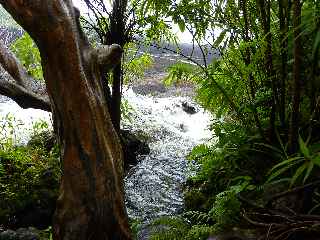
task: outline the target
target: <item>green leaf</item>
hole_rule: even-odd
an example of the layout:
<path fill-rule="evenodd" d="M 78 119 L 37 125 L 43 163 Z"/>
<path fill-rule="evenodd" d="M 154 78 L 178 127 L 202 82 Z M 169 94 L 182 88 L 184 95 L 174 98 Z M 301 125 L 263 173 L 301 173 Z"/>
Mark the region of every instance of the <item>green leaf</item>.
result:
<path fill-rule="evenodd" d="M 297 164 L 298 163 L 304 160 L 302 157 L 295 157 L 291 158 L 281 162 L 273 167 L 269 172 L 271 172 L 280 167 L 284 165 L 290 164 L 291 165 Z M 296 161 L 296 163 L 292 163 L 294 162 Z"/>
<path fill-rule="evenodd" d="M 317 55 L 319 51 L 320 45 L 320 31 L 318 31 L 316 36 L 314 44 L 313 49 L 312 55 L 313 59 L 317 59 Z"/>
<path fill-rule="evenodd" d="M 268 148 L 269 151 L 271 152 L 275 152 L 281 155 L 283 155 L 283 151 L 280 151 L 282 150 L 269 144 L 263 143 L 257 143 L 254 145 L 262 146 Z"/>
<path fill-rule="evenodd" d="M 299 167 L 295 173 L 291 180 L 290 187 L 291 187 L 295 184 L 296 180 L 300 177 L 304 170 L 308 167 L 308 163 L 305 163 Z"/>
<path fill-rule="evenodd" d="M 307 171 L 304 177 L 303 182 L 304 184 L 306 181 L 309 177 L 313 169 L 314 165 L 314 163 L 313 162 L 309 162 L 308 165 Z"/>
<path fill-rule="evenodd" d="M 282 174 L 292 167 L 292 166 L 296 164 L 292 164 L 287 166 L 286 166 L 278 170 L 272 174 L 271 175 L 266 182 L 266 183 L 270 183 L 269 182 Z"/>
<path fill-rule="evenodd" d="M 311 160 L 313 163 L 319 167 L 320 167 L 320 155 L 315 156 L 317 157 L 312 157 Z"/>
<path fill-rule="evenodd" d="M 225 37 L 226 36 L 227 30 L 223 30 L 220 34 L 218 38 L 217 38 L 213 44 L 213 47 L 216 48 L 219 46 Z"/>
<path fill-rule="evenodd" d="M 179 20 L 178 23 L 179 28 L 181 32 L 184 32 L 185 30 L 185 22 L 183 20 Z"/>
<path fill-rule="evenodd" d="M 310 153 L 308 148 L 307 147 L 307 146 L 301 137 L 300 135 L 299 137 L 299 147 L 301 152 L 304 156 L 306 158 L 310 158 Z"/>

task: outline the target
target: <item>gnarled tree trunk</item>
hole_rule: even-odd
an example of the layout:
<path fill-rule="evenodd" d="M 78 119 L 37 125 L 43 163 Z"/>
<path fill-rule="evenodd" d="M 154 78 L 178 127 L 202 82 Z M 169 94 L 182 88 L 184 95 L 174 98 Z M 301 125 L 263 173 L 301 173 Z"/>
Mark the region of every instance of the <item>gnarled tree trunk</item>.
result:
<path fill-rule="evenodd" d="M 121 57 L 121 48 L 116 45 L 101 47 L 95 50 L 89 45 L 80 28 L 78 20 L 79 14 L 74 8 L 71 0 L 0 0 L 0 2 L 16 20 L 30 35 L 35 41 L 40 51 L 48 95 L 51 103 L 51 108 L 56 120 L 58 133 L 62 151 L 63 167 L 63 174 L 54 222 L 54 239 L 82 240 L 131 239 L 123 197 L 122 174 L 122 152 L 118 137 L 112 125 L 104 95 L 99 68 L 103 65 L 111 67 L 117 64 Z"/>

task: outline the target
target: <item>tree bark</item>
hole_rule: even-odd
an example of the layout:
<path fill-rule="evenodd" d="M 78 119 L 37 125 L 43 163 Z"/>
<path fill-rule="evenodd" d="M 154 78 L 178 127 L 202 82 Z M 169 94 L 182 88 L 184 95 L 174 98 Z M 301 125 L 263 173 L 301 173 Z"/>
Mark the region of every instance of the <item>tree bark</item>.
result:
<path fill-rule="evenodd" d="M 88 0 L 84 0 L 87 6 L 90 10 L 96 17 L 100 17 L 97 21 L 97 27 L 93 29 L 98 33 L 100 40 L 104 44 L 110 45 L 113 44 L 118 44 L 123 48 L 125 44 L 129 42 L 128 30 L 126 27 L 127 20 L 126 13 L 128 4 L 128 0 L 112 0 L 112 11 L 108 13 L 105 3 L 100 3 L 100 8 L 95 7 L 95 3 Z M 109 94 L 106 95 L 109 106 L 109 111 L 113 125 L 118 134 L 120 132 L 121 110 L 121 105 L 123 78 L 122 66 L 122 62 L 121 61 L 112 71 L 108 73 L 108 79 L 113 81 L 106 81 L 107 78 L 104 79 L 104 87 Z M 109 21 L 105 21 L 101 17 L 105 15 Z M 108 84 L 112 85 L 111 90 Z"/>
<path fill-rule="evenodd" d="M 281 41 L 280 48 L 280 57 L 281 61 L 280 76 L 280 86 L 279 115 L 281 127 L 284 128 L 286 124 L 286 91 L 287 73 L 287 69 L 288 47 L 288 39 L 287 35 L 288 35 L 289 13 L 290 5 L 289 0 L 279 0 L 279 11 L 280 43 Z"/>
<path fill-rule="evenodd" d="M 62 152 L 63 166 L 63 173 L 54 221 L 54 240 L 82 240 L 131 239 L 123 195 L 122 172 L 122 152 L 119 140 L 112 124 L 108 111 L 101 80 L 100 66 L 104 65 L 111 68 L 117 64 L 121 57 L 121 48 L 116 45 L 94 49 L 89 44 L 82 32 L 78 21 L 79 13 L 74 8 L 71 0 L 31 0 L 27 1 L 15 0 L 0 0 L 0 2 L 15 19 L 32 37 L 40 50 L 47 89 L 56 123 Z"/>
<path fill-rule="evenodd" d="M 113 69 L 112 80 L 113 78 L 112 90 L 111 107 L 110 111 L 111 117 L 113 124 L 114 127 L 118 134 L 120 131 L 121 111 L 121 105 L 122 91 L 121 93 L 122 85 L 122 80 L 123 76 L 122 69 L 122 64 L 120 63 Z"/>
<path fill-rule="evenodd" d="M 126 20 L 125 15 L 127 7 L 127 0 L 114 0 L 112 10 L 110 22 L 110 30 L 107 34 L 106 39 L 106 44 L 111 44 L 115 43 L 123 47 L 128 43 L 128 38 L 126 34 Z M 118 133 L 120 132 L 121 110 L 122 87 L 123 83 L 122 61 L 120 61 L 118 65 L 113 69 L 112 74 L 112 90 L 111 107 L 110 112 L 112 121 L 115 129 Z"/>
<path fill-rule="evenodd" d="M 290 125 L 289 134 L 289 153 L 293 153 L 297 150 L 298 146 L 299 122 L 300 109 L 301 87 L 301 75 L 300 77 L 301 68 L 302 48 L 300 32 L 301 33 L 300 25 L 301 23 L 301 10 L 302 4 L 300 0 L 294 0 L 293 3 L 294 12 L 293 15 L 294 40 L 294 45 L 293 54 L 294 58 L 293 73 L 293 88 L 292 105 L 292 109 Z"/>
<path fill-rule="evenodd" d="M 2 41 L 0 41 L 0 63 L 6 72 L 1 74 L 0 79 L 0 94 L 4 95 L 14 100 L 20 107 L 25 108 L 32 108 L 41 109 L 47 111 L 51 111 L 50 103 L 48 97 L 45 92 L 44 94 L 39 94 L 36 89 L 33 89 L 33 86 L 38 84 L 31 84 L 37 81 L 30 76 L 19 61 L 10 50 L 6 47 Z"/>
<path fill-rule="evenodd" d="M 244 26 L 243 33 L 243 39 L 244 39 L 246 43 L 250 43 L 251 41 L 249 34 L 250 24 L 249 25 L 247 6 L 247 1 L 245 0 L 241 0 L 240 2 L 242 11 L 243 11 Z M 256 96 L 256 85 L 254 77 L 251 72 L 250 74 L 249 72 L 248 80 L 250 89 L 250 92 L 251 102 L 254 103 Z M 256 126 L 257 127 L 261 137 L 264 138 L 264 134 L 261 123 L 259 117 L 257 109 L 255 104 L 252 105 L 253 114 Z M 250 47 L 246 47 L 245 52 L 244 61 L 246 66 L 248 67 L 251 63 L 251 54 Z"/>
<path fill-rule="evenodd" d="M 266 72 L 267 80 L 268 81 L 273 93 L 271 103 L 270 118 L 269 122 L 270 122 L 269 139 L 272 143 L 275 135 L 275 125 L 277 108 L 278 100 L 278 91 L 276 82 L 274 77 L 273 70 L 273 63 L 272 40 L 272 34 L 270 30 L 271 16 L 271 1 L 269 0 L 268 1 L 262 0 L 258 0 L 258 6 L 260 7 L 261 21 L 263 30 L 266 40 L 265 63 Z"/>

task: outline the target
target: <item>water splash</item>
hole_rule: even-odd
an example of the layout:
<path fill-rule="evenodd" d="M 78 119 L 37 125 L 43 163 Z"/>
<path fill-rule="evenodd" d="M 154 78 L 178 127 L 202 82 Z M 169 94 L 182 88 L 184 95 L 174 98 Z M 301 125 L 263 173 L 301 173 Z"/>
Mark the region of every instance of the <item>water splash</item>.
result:
<path fill-rule="evenodd" d="M 131 169 L 125 180 L 126 203 L 129 216 L 133 218 L 137 218 L 145 222 L 149 221 L 161 216 L 176 214 L 183 209 L 182 186 L 186 179 L 188 164 L 186 156 L 194 146 L 208 140 L 211 136 L 208 126 L 210 123 L 211 116 L 200 108 L 198 112 L 191 115 L 183 111 L 182 102 L 193 102 L 189 97 L 176 97 L 160 98 L 149 96 L 136 95 L 131 89 L 127 89 L 124 96 L 136 111 L 132 115 L 132 123 L 124 122 L 122 126 L 136 132 L 142 130 L 151 137 L 150 147 L 151 151 L 149 155 L 140 158 L 140 163 Z"/>

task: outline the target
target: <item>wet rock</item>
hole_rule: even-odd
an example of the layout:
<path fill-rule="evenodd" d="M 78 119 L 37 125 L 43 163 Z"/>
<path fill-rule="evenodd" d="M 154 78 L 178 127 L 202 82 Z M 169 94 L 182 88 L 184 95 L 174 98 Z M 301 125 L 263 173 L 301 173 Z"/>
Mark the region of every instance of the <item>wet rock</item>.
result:
<path fill-rule="evenodd" d="M 142 95 L 146 95 L 160 93 L 165 93 L 167 90 L 165 86 L 161 83 L 150 83 L 148 84 L 143 84 L 135 86 L 133 86 L 133 90 L 134 92 Z"/>
<path fill-rule="evenodd" d="M 0 233 L 0 240 L 40 240 L 40 238 L 39 234 L 35 228 L 30 227 L 28 228 L 19 228 L 19 229 L 15 231 L 11 230 L 6 230 Z"/>
<path fill-rule="evenodd" d="M 194 114 L 198 112 L 198 109 L 194 106 L 187 102 L 183 102 L 181 105 L 183 110 L 184 111 L 189 114 Z"/>
<path fill-rule="evenodd" d="M 135 165 L 138 163 L 137 156 L 140 155 L 146 155 L 150 153 L 150 149 L 144 138 L 143 140 L 141 136 L 139 139 L 139 135 L 134 134 L 128 130 L 121 130 L 120 132 L 121 136 L 121 140 L 123 147 L 124 152 L 124 156 L 125 168 L 127 168 L 131 165 Z"/>
<path fill-rule="evenodd" d="M 26 227 L 31 226 L 35 227 L 39 229 L 45 229 L 52 224 L 52 219 L 55 209 L 55 203 L 58 196 L 57 194 L 48 190 L 43 189 L 39 194 L 43 195 L 38 202 L 33 202 L 27 205 L 21 210 L 15 213 L 10 218 L 8 224 L 9 226 L 14 228 L 17 227 Z"/>

